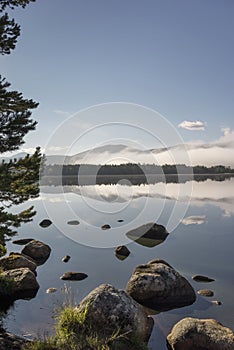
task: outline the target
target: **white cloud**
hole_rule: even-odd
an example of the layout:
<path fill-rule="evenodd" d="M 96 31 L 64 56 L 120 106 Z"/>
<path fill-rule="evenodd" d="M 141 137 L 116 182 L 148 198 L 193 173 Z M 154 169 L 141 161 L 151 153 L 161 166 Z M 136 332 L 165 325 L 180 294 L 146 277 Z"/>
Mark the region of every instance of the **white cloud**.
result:
<path fill-rule="evenodd" d="M 195 224 L 199 225 L 204 224 L 206 220 L 206 216 L 205 215 L 203 216 L 191 216 L 183 218 L 181 221 L 184 225 L 190 225 Z"/>
<path fill-rule="evenodd" d="M 178 127 L 183 128 L 189 130 L 205 130 L 206 124 L 205 122 L 200 121 L 196 120 L 198 121 L 184 121 L 178 125 Z"/>
<path fill-rule="evenodd" d="M 52 112 L 58 115 L 63 116 L 65 117 L 66 115 L 66 117 L 70 115 L 71 115 L 71 113 L 67 111 L 60 110 L 58 109 L 59 110 L 55 110 Z"/>

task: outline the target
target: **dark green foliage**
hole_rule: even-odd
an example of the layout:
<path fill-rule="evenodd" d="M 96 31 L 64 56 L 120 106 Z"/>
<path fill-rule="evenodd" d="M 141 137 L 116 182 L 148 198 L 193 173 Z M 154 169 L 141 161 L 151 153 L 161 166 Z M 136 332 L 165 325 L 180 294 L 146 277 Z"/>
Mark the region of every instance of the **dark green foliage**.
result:
<path fill-rule="evenodd" d="M 18 147 L 24 143 L 23 137 L 31 130 L 34 130 L 37 123 L 30 119 L 32 112 L 29 110 L 35 108 L 39 105 L 32 100 L 24 99 L 21 93 L 14 91 L 8 91 L 7 89 L 10 85 L 5 79 L 0 76 L 0 153 L 1 153 L 18 149 Z"/>
<path fill-rule="evenodd" d="M 35 2 L 35 0 L 0 0 L 0 11 L 6 10 L 4 9 L 8 7 L 11 9 L 15 9 L 14 8 L 19 6 L 20 7 L 25 8 L 27 4 L 28 5 L 31 2 Z"/>
<path fill-rule="evenodd" d="M 5 54 L 10 54 L 11 50 L 15 48 L 18 36 L 20 35 L 20 26 L 16 23 L 15 23 L 14 19 L 9 19 L 8 15 L 7 13 L 0 17 L 0 54 L 4 55 Z"/>
<path fill-rule="evenodd" d="M 15 162 L 3 163 L 0 166 L 0 199 L 1 203 L 0 210 L 0 243 L 4 244 L 5 236 L 13 236 L 16 232 L 11 228 L 17 228 L 23 223 L 29 222 L 35 214 L 32 207 L 29 208 L 17 214 L 10 213 L 6 209 L 13 205 L 20 204 L 29 199 L 37 197 L 39 193 L 39 171 L 41 158 L 40 148 L 38 147 L 33 155 L 27 155 L 26 157 Z"/>

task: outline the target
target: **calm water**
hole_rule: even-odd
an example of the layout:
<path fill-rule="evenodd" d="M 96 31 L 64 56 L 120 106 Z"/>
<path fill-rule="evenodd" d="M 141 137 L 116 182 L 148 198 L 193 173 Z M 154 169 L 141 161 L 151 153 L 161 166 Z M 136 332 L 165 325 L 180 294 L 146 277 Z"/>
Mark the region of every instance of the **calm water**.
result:
<path fill-rule="evenodd" d="M 70 289 L 70 297 L 77 303 L 94 288 L 102 283 L 109 283 L 124 290 L 135 266 L 157 258 L 163 258 L 188 279 L 196 291 L 205 288 L 213 289 L 215 295 L 211 298 L 197 297 L 197 301 L 191 306 L 165 312 L 154 315 L 155 326 L 149 344 L 151 349 L 166 350 L 165 337 L 176 322 L 186 316 L 216 319 L 225 325 L 234 329 L 234 305 L 233 301 L 234 261 L 234 178 L 221 182 L 209 180 L 202 182 L 189 181 L 184 184 L 162 184 L 134 186 L 127 186 L 123 184 L 80 187 L 41 187 L 41 197 L 29 203 L 35 206 L 37 214 L 33 222 L 22 226 L 19 230 L 19 238 L 33 237 L 48 243 L 52 249 L 51 257 L 43 266 L 38 267 L 38 279 L 40 286 L 37 297 L 29 301 L 18 300 L 8 312 L 4 323 L 9 330 L 21 335 L 32 337 L 53 332 L 55 310 L 64 303 L 64 282 L 59 278 L 65 271 L 78 271 L 88 273 L 88 278 L 79 282 L 67 282 L 66 286 Z M 131 241 L 125 235 L 128 230 L 152 221 L 165 225 L 170 233 L 164 242 L 154 247 L 147 247 Z M 115 257 L 114 248 L 121 244 L 127 244 L 131 254 L 126 260 L 120 261 Z M 195 274 L 203 274 L 214 278 L 215 282 L 207 284 L 194 282 L 191 277 Z M 47 228 L 41 228 L 39 224 L 41 220 L 50 217 L 54 224 Z M 8 251 L 20 251 L 22 247 L 8 242 Z M 80 225 L 74 227 L 66 223 L 70 220 L 80 220 Z M 53 294 L 45 294 L 48 287 L 55 287 L 59 290 Z M 62 257 L 68 254 L 72 259 L 66 264 L 61 261 Z M 99 228 L 106 223 L 110 224 L 112 229 L 104 231 Z M 223 305 L 213 305 L 210 300 L 220 300 Z M 28 203 L 21 207 L 28 207 Z M 122 218 L 124 222 L 117 222 Z"/>

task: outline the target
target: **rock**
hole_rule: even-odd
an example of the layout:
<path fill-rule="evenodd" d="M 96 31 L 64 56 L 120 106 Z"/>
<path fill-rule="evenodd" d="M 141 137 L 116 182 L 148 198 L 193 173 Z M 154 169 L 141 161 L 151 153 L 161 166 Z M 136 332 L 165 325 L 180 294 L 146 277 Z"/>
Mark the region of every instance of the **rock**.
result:
<path fill-rule="evenodd" d="M 168 310 L 192 304 L 196 299 L 196 295 L 190 283 L 183 277 L 172 267 L 166 262 L 164 260 L 156 259 L 145 265 L 137 266 L 130 279 L 127 285 L 126 290 L 132 298 L 141 304 L 152 309 L 159 311 Z"/>
<path fill-rule="evenodd" d="M 67 255 L 63 257 L 62 260 L 63 262 L 67 263 L 70 259 L 71 257 L 68 255 Z"/>
<path fill-rule="evenodd" d="M 28 259 L 24 256 L 19 253 L 14 253 L 7 257 L 0 259 L 0 266 L 4 271 L 19 268 L 28 268 L 33 272 L 36 270 L 37 266 L 35 263 Z"/>
<path fill-rule="evenodd" d="M 0 328 L 0 350 L 22 350 L 23 348 L 29 341 L 13 334 L 5 331 L 4 329 Z"/>
<path fill-rule="evenodd" d="M 123 222 L 125 221 L 123 219 L 120 219 L 116 221 L 120 223 Z"/>
<path fill-rule="evenodd" d="M 80 281 L 88 277 L 88 275 L 84 273 L 78 272 L 67 272 L 63 274 L 60 278 L 62 280 L 79 281 Z"/>
<path fill-rule="evenodd" d="M 24 238 L 26 239 L 21 239 L 15 240 L 11 243 L 19 245 L 24 245 L 32 241 L 33 240 L 35 239 L 31 238 Z"/>
<path fill-rule="evenodd" d="M 216 305 L 222 305 L 222 302 L 220 301 L 215 300 L 210 302 L 213 304 Z"/>
<path fill-rule="evenodd" d="M 168 348 L 172 350 L 234 350 L 234 334 L 232 330 L 224 326 L 220 323 L 213 319 L 206 319 L 184 318 L 175 325 L 172 330 L 170 334 L 167 336 Z"/>
<path fill-rule="evenodd" d="M 86 298 L 82 300 L 80 304 L 77 308 L 77 312 L 85 312 L 85 320 L 86 324 L 97 332 L 102 334 L 104 329 L 106 333 L 112 335 L 118 332 L 121 334 L 130 332 L 131 335 L 138 337 L 144 341 L 148 341 L 153 327 L 153 321 L 151 317 L 148 317 L 142 307 L 138 304 L 124 291 L 117 289 L 111 285 L 103 284 L 92 291 Z"/>
<path fill-rule="evenodd" d="M 39 290 L 39 285 L 37 281 L 34 273 L 28 268 L 18 268 L 16 269 L 9 270 L 1 273 L 1 281 L 0 296 L 4 298 L 15 299 L 33 297 L 36 295 L 38 288 Z M 5 288 L 3 288 L 4 284 L 2 283 L 4 280 Z"/>
<path fill-rule="evenodd" d="M 110 229 L 112 227 L 108 224 L 105 224 L 101 226 L 101 229 L 104 230 Z"/>
<path fill-rule="evenodd" d="M 52 223 L 52 221 L 48 219 L 46 219 L 42 220 L 39 224 L 41 227 L 45 228 L 49 227 Z"/>
<path fill-rule="evenodd" d="M 153 247 L 163 242 L 167 237 L 169 233 L 167 231 L 164 226 L 156 224 L 157 223 L 148 223 L 132 230 L 128 231 L 126 234 L 127 237 L 132 240 L 141 245 L 149 247 Z"/>
<path fill-rule="evenodd" d="M 47 294 L 55 293 L 57 290 L 57 288 L 56 288 L 50 287 L 52 288 L 48 288 L 46 291 Z"/>
<path fill-rule="evenodd" d="M 191 278 L 197 282 L 211 282 L 215 281 L 215 280 L 206 276 L 200 275 L 195 275 Z"/>
<path fill-rule="evenodd" d="M 78 225 L 81 223 L 77 220 L 70 220 L 72 221 L 68 221 L 67 224 L 72 225 Z"/>
<path fill-rule="evenodd" d="M 130 253 L 129 249 L 125 246 L 118 246 L 115 250 L 115 254 L 118 259 L 123 260 L 128 257 Z"/>
<path fill-rule="evenodd" d="M 210 290 L 204 289 L 203 290 L 199 290 L 197 293 L 200 295 L 208 297 L 212 297 L 214 294 L 214 292 Z"/>
<path fill-rule="evenodd" d="M 40 241 L 34 240 L 30 242 L 23 248 L 22 253 L 30 257 L 39 265 L 43 264 L 49 257 L 50 256 L 51 248 L 46 244 Z"/>

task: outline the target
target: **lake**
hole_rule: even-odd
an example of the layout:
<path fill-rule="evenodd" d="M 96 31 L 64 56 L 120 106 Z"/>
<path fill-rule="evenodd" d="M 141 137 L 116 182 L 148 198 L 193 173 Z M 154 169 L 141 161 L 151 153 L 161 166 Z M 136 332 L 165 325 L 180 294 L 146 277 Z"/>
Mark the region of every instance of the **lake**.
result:
<path fill-rule="evenodd" d="M 210 298 L 198 296 L 196 302 L 190 306 L 159 313 L 153 315 L 155 325 L 149 343 L 149 349 L 166 350 L 165 337 L 176 322 L 187 316 L 202 318 L 214 318 L 234 330 L 233 282 L 234 278 L 234 178 L 216 182 L 215 178 L 202 181 L 189 181 L 182 183 L 157 183 L 129 186 L 129 184 L 121 181 L 117 184 L 81 186 L 41 186 L 40 197 L 28 202 L 36 208 L 37 213 L 32 222 L 24 225 L 18 230 L 19 234 L 16 238 L 34 237 L 50 245 L 52 250 L 49 260 L 37 269 L 40 288 L 35 298 L 30 300 L 17 300 L 7 313 L 3 322 L 9 331 L 32 338 L 36 336 L 53 333 L 54 318 L 57 309 L 63 305 L 65 297 L 64 287 L 68 289 L 69 299 L 77 303 L 93 289 L 103 283 L 109 283 L 120 289 L 124 289 L 135 267 L 156 258 L 162 258 L 188 279 L 196 291 L 207 288 L 214 291 L 214 297 Z M 165 226 L 170 233 L 163 243 L 152 246 L 142 243 L 132 242 L 126 235 L 127 231 L 149 222 L 156 222 Z M 86 272 L 89 278 L 78 282 L 63 282 L 59 277 L 66 271 Z M 115 247 L 126 243 L 131 253 L 128 258 L 122 261 L 116 258 L 114 251 Z M 216 279 L 211 283 L 199 283 L 192 280 L 194 274 L 202 274 Z M 40 227 L 39 223 L 46 218 L 50 218 L 53 224 L 47 228 Z M 23 247 L 7 242 L 8 251 L 20 251 Z M 46 295 L 46 290 L 51 287 L 59 288 L 56 293 Z M 70 225 L 66 223 L 71 220 L 79 220 L 80 225 Z M 71 258 L 68 263 L 62 262 L 62 257 L 69 254 Z M 104 231 L 100 228 L 104 224 L 109 224 L 112 228 Z M 27 208 L 29 203 L 25 203 L 16 209 Z M 212 300 L 221 301 L 221 305 L 212 304 Z"/>

